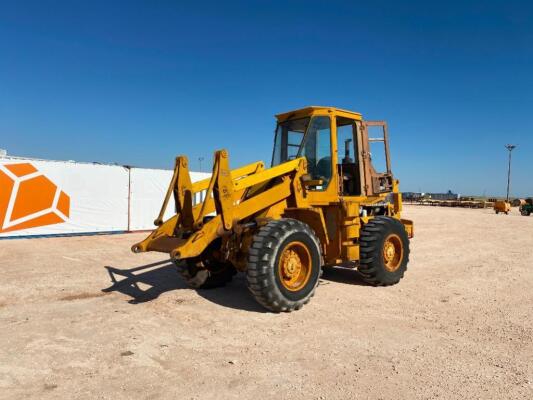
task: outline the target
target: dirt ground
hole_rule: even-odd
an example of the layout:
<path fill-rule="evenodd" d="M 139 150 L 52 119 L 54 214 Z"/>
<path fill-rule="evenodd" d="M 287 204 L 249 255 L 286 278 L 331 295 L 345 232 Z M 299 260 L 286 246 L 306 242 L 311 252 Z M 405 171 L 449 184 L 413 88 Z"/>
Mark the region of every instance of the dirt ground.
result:
<path fill-rule="evenodd" d="M 532 399 L 533 391 L 533 217 L 495 215 L 489 210 L 454 209 L 407 206 L 405 216 L 415 220 L 416 236 L 411 243 L 411 262 L 405 278 L 395 287 L 375 288 L 363 284 L 352 270 L 337 270 L 330 278 L 322 280 L 312 301 L 301 310 L 290 314 L 268 314 L 249 296 L 242 275 L 225 288 L 199 292 L 186 288 L 173 268 L 161 254 L 131 254 L 129 247 L 146 234 L 9 240 L 0 240 L 0 398 L 138 399 L 438 399 Z"/>

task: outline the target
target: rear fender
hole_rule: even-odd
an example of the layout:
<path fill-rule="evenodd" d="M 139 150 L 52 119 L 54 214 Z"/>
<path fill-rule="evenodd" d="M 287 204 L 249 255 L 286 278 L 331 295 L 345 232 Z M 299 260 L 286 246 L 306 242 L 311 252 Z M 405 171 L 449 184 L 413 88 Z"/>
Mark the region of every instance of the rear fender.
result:
<path fill-rule="evenodd" d="M 410 239 L 414 237 L 414 226 L 413 221 L 405 219 L 401 219 L 402 224 L 403 224 L 408 236 Z"/>

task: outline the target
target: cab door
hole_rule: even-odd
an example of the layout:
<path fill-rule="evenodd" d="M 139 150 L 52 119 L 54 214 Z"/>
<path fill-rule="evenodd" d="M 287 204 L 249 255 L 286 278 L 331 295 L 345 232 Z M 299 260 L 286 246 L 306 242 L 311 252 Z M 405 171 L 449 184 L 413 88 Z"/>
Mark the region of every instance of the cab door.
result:
<path fill-rule="evenodd" d="M 308 173 L 307 182 L 304 182 L 310 203 L 317 205 L 324 204 L 328 204 L 337 198 L 337 174 L 333 167 L 336 161 L 332 146 L 332 118 L 328 115 L 314 115 L 311 119 L 302 144 L 302 147 L 299 156 L 307 159 Z"/>
<path fill-rule="evenodd" d="M 364 174 L 361 161 L 359 155 L 361 148 L 360 121 L 356 119 L 343 116 L 337 116 L 335 121 L 336 129 L 337 157 L 336 164 L 339 182 L 339 196 L 346 197 L 354 197 L 364 195 L 363 180 Z"/>

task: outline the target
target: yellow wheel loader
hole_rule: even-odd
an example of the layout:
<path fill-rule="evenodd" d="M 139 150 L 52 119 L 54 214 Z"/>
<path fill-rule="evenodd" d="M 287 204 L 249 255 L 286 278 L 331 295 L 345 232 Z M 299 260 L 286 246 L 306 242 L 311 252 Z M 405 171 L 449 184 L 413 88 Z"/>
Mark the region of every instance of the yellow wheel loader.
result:
<path fill-rule="evenodd" d="M 511 210 L 511 204 L 507 201 L 503 200 L 499 200 L 494 203 L 494 209 L 496 214 L 499 214 L 500 212 L 505 214 L 508 215 Z"/>
<path fill-rule="evenodd" d="M 339 265 L 357 270 L 363 279 L 371 285 L 382 286 L 395 284 L 403 277 L 409 258 L 409 238 L 413 237 L 413 222 L 401 218 L 402 197 L 391 170 L 387 126 L 384 121 L 365 121 L 359 113 L 328 107 L 313 106 L 278 115 L 271 166 L 266 169 L 262 161 L 231 170 L 227 150 L 215 151 L 212 177 L 192 184 L 189 173 L 187 157 L 176 157 L 174 173 L 159 215 L 155 221 L 156 229 L 144 240 L 132 246 L 132 252 L 158 251 L 169 254 L 189 284 L 197 289 L 221 286 L 229 282 L 236 272 L 245 272 L 250 292 L 261 305 L 274 312 L 299 310 L 313 296 L 323 269 Z M 176 214 L 164 222 L 163 217 L 172 195 L 174 199 Z M 373 151 L 376 146 L 381 147 L 381 153 Z"/>

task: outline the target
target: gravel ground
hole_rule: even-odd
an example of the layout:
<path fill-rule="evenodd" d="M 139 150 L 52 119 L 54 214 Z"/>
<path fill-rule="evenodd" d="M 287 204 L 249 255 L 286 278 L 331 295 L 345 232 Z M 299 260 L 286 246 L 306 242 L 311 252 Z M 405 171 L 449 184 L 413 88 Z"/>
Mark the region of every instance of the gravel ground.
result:
<path fill-rule="evenodd" d="M 353 271 L 339 269 L 321 283 L 313 300 L 298 312 L 287 314 L 266 313 L 251 297 L 240 274 L 227 288 L 198 292 L 185 287 L 172 266 L 159 254 L 131 254 L 129 246 L 147 234 L 135 234 L 83 237 L 9 240 L 0 241 L 0 398 L 139 399 L 349 399 L 533 399 L 533 217 L 496 215 L 491 211 L 407 206 L 405 216 L 415 220 L 415 239 L 411 241 L 412 255 L 407 274 L 400 284 L 383 289 L 364 285 Z"/>

